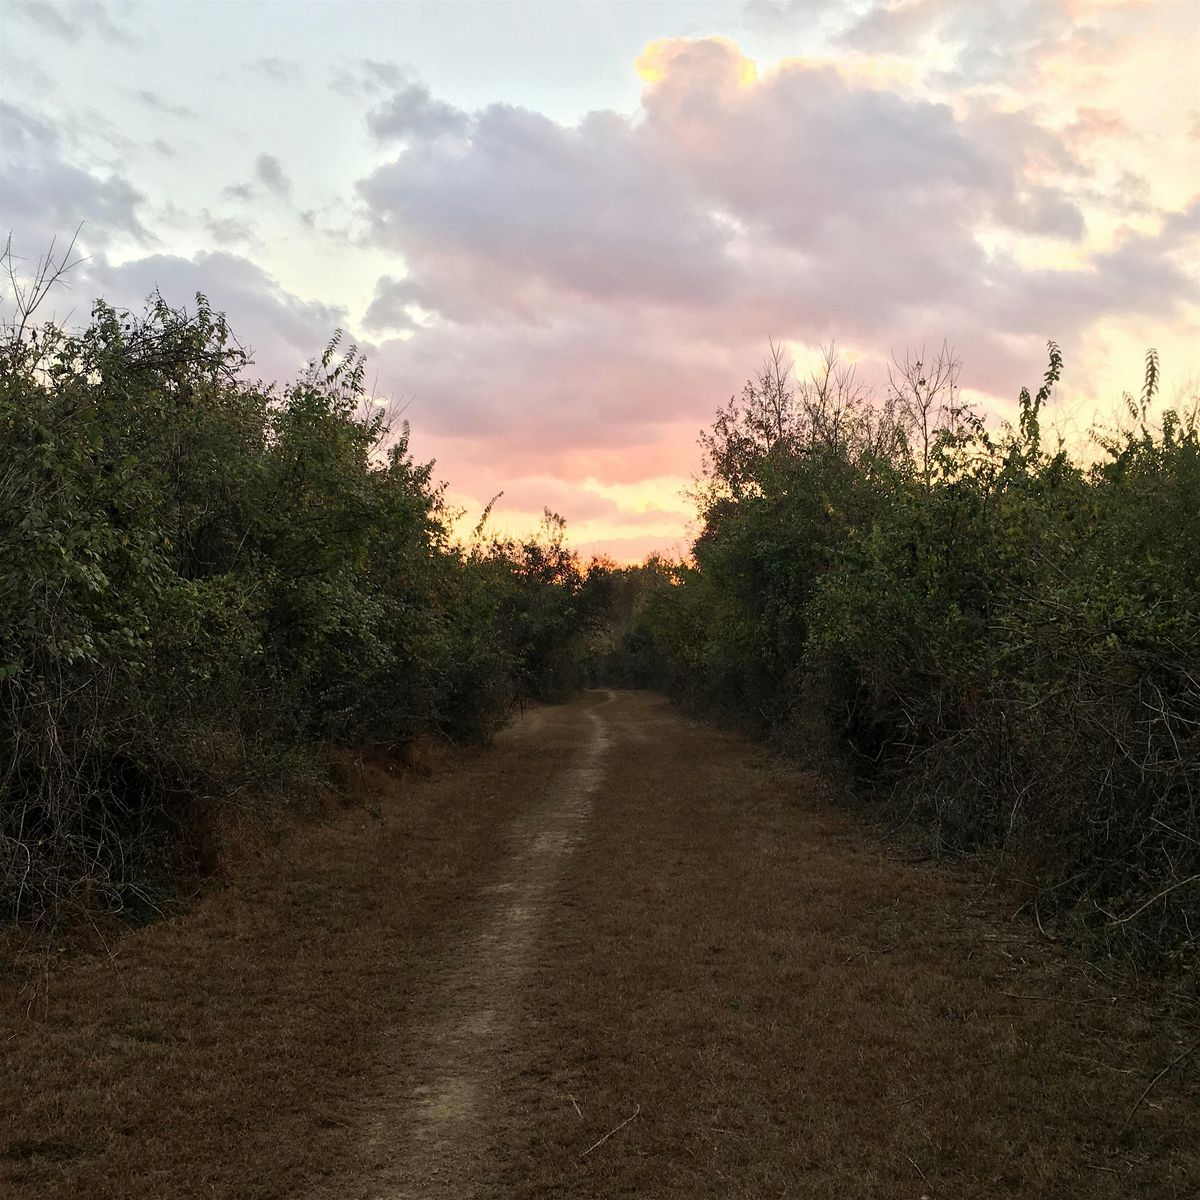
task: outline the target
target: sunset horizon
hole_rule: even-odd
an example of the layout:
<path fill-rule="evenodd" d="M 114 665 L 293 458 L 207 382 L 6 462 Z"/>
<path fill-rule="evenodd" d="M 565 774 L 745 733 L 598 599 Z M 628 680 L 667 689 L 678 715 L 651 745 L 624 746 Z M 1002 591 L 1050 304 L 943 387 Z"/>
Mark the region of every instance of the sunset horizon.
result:
<path fill-rule="evenodd" d="M 78 230 L 81 263 L 50 305 L 81 320 L 94 296 L 136 310 L 153 289 L 183 308 L 201 291 L 227 318 L 265 379 L 285 382 L 340 329 L 365 352 L 377 392 L 406 406 L 416 456 L 433 460 L 467 529 L 496 495 L 491 528 L 522 537 L 548 508 L 561 513 L 580 552 L 634 562 L 648 553 L 687 554 L 695 516 L 685 494 L 701 465 L 696 438 L 777 343 L 805 374 L 822 346 L 834 342 L 882 397 L 892 356 L 947 341 L 961 359 L 963 395 L 999 421 L 1013 417 L 1018 389 L 1039 379 L 1051 338 L 1067 360 L 1054 411 L 1069 436 L 1117 413 L 1122 391 L 1137 388 L 1145 349 L 1158 348 L 1167 398 L 1194 391 L 1199 363 L 1200 102 L 1188 47 L 1200 54 L 1197 8 L 1175 3 L 863 3 L 602 5 L 299 5 L 238 5 L 238 52 L 218 56 L 220 5 L 4 4 L 4 228 L 27 264 Z"/>

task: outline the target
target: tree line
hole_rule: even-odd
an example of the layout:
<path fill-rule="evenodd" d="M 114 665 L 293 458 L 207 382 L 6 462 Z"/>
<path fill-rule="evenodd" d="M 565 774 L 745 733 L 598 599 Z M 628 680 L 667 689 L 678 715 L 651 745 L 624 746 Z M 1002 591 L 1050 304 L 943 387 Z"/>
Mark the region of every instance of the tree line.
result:
<path fill-rule="evenodd" d="M 249 362 L 224 320 L 201 295 L 193 312 L 173 310 L 157 295 L 139 316 L 98 302 L 82 332 L 32 320 L 33 288 L 0 341 L 0 917 L 50 921 L 65 909 L 150 911 L 186 873 L 187 832 L 216 804 L 296 805 L 321 775 L 321 747 L 329 742 L 388 751 L 422 734 L 457 741 L 484 738 L 524 699 L 552 700 L 579 683 L 578 567 L 559 518 L 549 512 L 540 536 L 521 541 L 480 535 L 467 547 L 455 543 L 442 487 L 410 453 L 408 432 L 365 392 L 363 358 L 336 338 L 298 381 L 285 387 L 249 382 Z"/>
<path fill-rule="evenodd" d="M 703 436 L 704 467 L 697 489 L 699 532 L 688 563 L 658 561 L 592 573 L 584 586 L 604 598 L 591 636 L 595 677 L 664 689 L 687 703 L 766 732 L 790 750 L 847 766 L 853 796 L 924 825 L 939 851 L 999 848 L 1038 916 L 1067 911 L 1105 948 L 1142 959 L 1194 964 L 1200 935 L 1200 430 L 1195 396 L 1152 419 L 1159 379 L 1158 355 L 1149 351 L 1141 394 L 1125 396 L 1125 420 L 1093 431 L 1084 454 L 1045 436 L 1047 405 L 1064 368 L 1054 343 L 1040 387 L 1020 392 L 1017 424 L 994 429 L 960 396 L 958 360 L 948 348 L 895 361 L 883 396 L 861 385 L 830 346 L 820 369 L 800 380 L 777 349 Z"/>
<path fill-rule="evenodd" d="M 688 561 L 581 567 L 552 512 L 536 537 L 454 539 L 442 485 L 410 454 L 408 430 L 365 390 L 363 357 L 336 337 L 295 383 L 252 383 L 248 357 L 203 296 L 189 313 L 153 297 L 139 316 L 98 302 L 81 332 L 32 320 L 36 286 L 0 336 L 0 917 L 47 921 L 64 908 L 151 909 L 188 872 L 186 829 L 214 805 L 295 805 L 322 775 L 322 748 L 332 743 L 389 751 L 421 735 L 457 741 L 487 738 L 523 700 L 554 700 L 587 682 L 660 688 L 687 705 L 767 734 L 787 750 L 842 769 L 852 797 L 924 826 L 939 852 L 1000 848 L 1039 914 L 1067 910 L 1106 946 L 1158 961 L 1194 962 L 1200 922 L 1200 432 L 1195 397 L 1152 418 L 1160 374 L 1154 351 L 1122 423 L 1092 432 L 1086 457 L 1043 433 L 1063 357 L 1052 342 L 1041 386 L 1020 393 L 1016 425 L 994 428 L 963 400 L 951 350 L 897 360 L 882 394 L 863 386 L 830 346 L 819 369 L 800 379 L 778 349 L 702 435 L 703 467 L 695 489 L 699 532 Z"/>

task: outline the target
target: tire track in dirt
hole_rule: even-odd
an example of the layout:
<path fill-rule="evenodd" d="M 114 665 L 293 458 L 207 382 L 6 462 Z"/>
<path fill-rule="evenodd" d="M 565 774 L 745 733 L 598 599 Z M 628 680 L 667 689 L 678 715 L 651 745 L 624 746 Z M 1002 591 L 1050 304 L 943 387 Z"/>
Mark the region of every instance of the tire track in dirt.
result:
<path fill-rule="evenodd" d="M 406 1032 L 407 1094 L 395 1110 L 379 1117 L 370 1132 L 367 1159 L 381 1165 L 367 1194 L 374 1200 L 434 1200 L 442 1196 L 466 1200 L 478 1187 L 491 1143 L 490 1131 L 503 1111 L 505 1078 L 511 1073 L 516 1040 L 513 1024 L 515 997 L 534 960 L 548 900 L 570 855 L 583 839 L 593 800 L 602 781 L 610 737 L 606 719 L 596 707 L 574 711 L 585 720 L 575 762 L 510 828 L 515 852 L 483 895 L 492 912 L 470 942 L 445 959 L 420 1010 Z"/>

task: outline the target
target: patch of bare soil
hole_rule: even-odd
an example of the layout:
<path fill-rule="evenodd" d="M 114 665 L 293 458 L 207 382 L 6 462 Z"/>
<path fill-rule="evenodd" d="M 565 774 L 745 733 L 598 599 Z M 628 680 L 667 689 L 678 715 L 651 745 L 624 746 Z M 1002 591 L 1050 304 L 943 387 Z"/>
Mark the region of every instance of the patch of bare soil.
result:
<path fill-rule="evenodd" d="M 1034 923 L 1014 922 L 975 869 L 904 863 L 824 797 L 819 779 L 772 763 L 757 747 L 681 717 L 653 695 L 588 693 L 562 708 L 536 710 L 497 742 L 429 781 L 383 784 L 379 821 L 356 812 L 294 837 L 284 859 L 263 865 L 182 917 L 123 938 L 112 959 L 73 963 L 55 971 L 49 1005 L 30 1014 L 14 995 L 0 1011 L 4 1109 L 0 1125 L 0 1188 L 27 1197 L 431 1197 L 623 1197 L 986 1198 L 1190 1199 L 1200 1192 L 1200 1061 L 1185 1054 L 1200 1033 L 1193 1010 L 1146 996 L 1043 939 Z"/>
<path fill-rule="evenodd" d="M 560 775 L 516 818 L 510 830 L 510 855 L 482 894 L 488 899 L 481 926 L 460 946 L 452 949 L 427 980 L 427 990 L 398 1037 L 393 1078 L 404 1087 L 400 1098 L 389 1088 L 377 1102 L 365 1149 L 371 1168 L 356 1190 L 391 1200 L 420 1200 L 442 1196 L 466 1200 L 488 1176 L 497 1136 L 505 1124 L 507 1066 L 519 1051 L 523 1032 L 516 1024 L 515 999 L 536 959 L 547 904 L 568 857 L 581 842 L 601 777 L 608 740 L 602 709 L 588 707 L 583 728 L 566 727 L 567 737 L 553 740 L 546 734 L 544 709 L 532 717 L 523 733 L 540 730 L 551 758 L 563 764 Z M 340 1180 L 336 1190 L 344 1195 L 349 1184 Z"/>

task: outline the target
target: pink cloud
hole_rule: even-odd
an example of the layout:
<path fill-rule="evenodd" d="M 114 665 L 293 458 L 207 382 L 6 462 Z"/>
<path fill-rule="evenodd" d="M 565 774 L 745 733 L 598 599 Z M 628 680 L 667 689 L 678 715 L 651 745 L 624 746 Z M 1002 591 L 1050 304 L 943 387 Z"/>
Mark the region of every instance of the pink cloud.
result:
<path fill-rule="evenodd" d="M 984 251 L 976 235 L 984 227 L 1079 242 L 1086 225 L 1070 184 L 1084 186 L 1092 174 L 1071 147 L 1115 131 L 1110 116 L 1080 110 L 1075 143 L 1043 124 L 1034 108 L 1001 108 L 978 96 L 961 111 L 824 66 L 790 63 L 760 76 L 729 41 L 687 39 L 652 45 L 637 65 L 646 82 L 639 114 L 595 113 L 573 127 L 506 105 L 465 113 L 408 90 L 373 113 L 374 126 L 396 125 L 402 152 L 359 184 L 376 243 L 405 257 L 407 276 L 382 278 L 371 313 L 375 324 L 413 332 L 380 348 L 384 371 L 419 398 L 414 414 L 444 451 L 442 463 L 468 479 L 501 461 L 509 472 L 573 482 L 592 476 L 623 480 L 695 469 L 695 434 L 755 365 L 769 336 L 814 343 L 836 337 L 852 340 L 885 362 L 890 349 L 948 337 L 960 350 L 971 386 L 1006 397 L 1040 373 L 1046 337 L 1074 347 L 1089 326 L 1108 314 L 1132 311 L 1174 316 L 1191 291 L 1177 257 L 1192 235 L 1187 214 L 1166 215 L 1163 230 L 1091 259 L 1085 271 L 1030 269 Z M 916 30 L 930 20 L 966 28 L 951 6 L 916 4 L 879 14 L 878 29 Z M 1042 15 L 1039 36 L 1060 43 L 1070 31 L 1060 12 Z"/>
<path fill-rule="evenodd" d="M 1141 178 L 1128 172 L 1111 190 L 1097 166 L 1106 145 L 1136 137 L 1122 116 L 1091 102 L 1046 115 L 1035 96 L 1012 92 L 1014 65 L 1032 59 L 1031 69 L 1099 47 L 1113 71 L 1112 40 L 1130 16 L 1076 18 L 1064 4 L 967 5 L 915 0 L 874 7 L 860 22 L 843 18 L 846 67 L 793 60 L 760 72 L 728 41 L 710 38 L 654 42 L 636 65 L 646 84 L 636 113 L 594 112 L 573 125 L 503 103 L 472 111 L 455 106 L 396 70 L 368 99 L 367 129 L 388 158 L 356 183 L 363 243 L 381 258 L 379 280 L 363 321 L 383 391 L 410 397 L 416 453 L 439 459 L 439 473 L 479 506 L 504 488 L 499 516 L 552 506 L 579 523 L 611 522 L 613 552 L 647 544 L 638 507 L 601 499 L 580 486 L 590 478 L 618 484 L 690 475 L 699 462 L 695 436 L 758 363 L 769 337 L 812 345 L 835 338 L 853 345 L 876 371 L 892 350 L 949 339 L 963 359 L 965 385 L 1004 398 L 1041 375 L 1045 338 L 1057 339 L 1074 365 L 1093 330 L 1112 317 L 1179 323 L 1196 295 L 1197 208 L 1155 205 Z M 92 267 L 95 283 L 127 302 L 157 284 L 177 303 L 204 289 L 257 351 L 262 373 L 291 375 L 300 359 L 316 353 L 346 312 L 292 296 L 251 260 L 231 254 L 163 255 Z M 94 178 L 65 164 L 52 131 L 12 118 L 39 173 L 69 180 L 106 215 L 96 243 L 138 227 L 138 196 L 119 180 Z M 957 50 L 937 78 L 956 103 L 855 70 L 867 54 L 916 55 L 931 36 Z M 1137 231 L 1089 249 L 1089 220 L 1135 213 Z M 1042 262 L 1010 252 L 1015 242 L 1070 251 Z M 22 163 L 13 158 L 8 175 L 20 200 Z M 800 19 L 805 11 L 776 4 L 778 20 Z"/>

